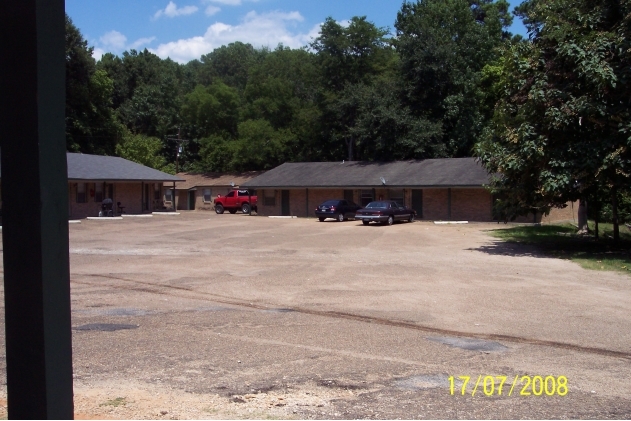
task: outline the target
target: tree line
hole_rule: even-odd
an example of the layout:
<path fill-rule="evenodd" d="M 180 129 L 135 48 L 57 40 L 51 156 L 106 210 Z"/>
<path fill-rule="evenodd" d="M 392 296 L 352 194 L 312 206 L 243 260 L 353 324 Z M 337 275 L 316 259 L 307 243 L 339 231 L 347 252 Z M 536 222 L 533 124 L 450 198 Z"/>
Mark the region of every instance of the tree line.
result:
<path fill-rule="evenodd" d="M 476 156 L 496 177 L 492 186 L 496 195 L 496 211 L 503 219 L 564 204 L 570 200 L 582 200 L 596 219 L 617 221 L 628 218 L 630 162 L 629 77 L 629 1 L 617 0 L 527 0 L 515 10 L 529 29 L 528 40 L 507 32 L 513 18 L 506 0 L 404 0 L 392 28 L 379 28 L 365 17 L 354 17 L 344 26 L 329 16 L 312 42 L 298 50 L 279 45 L 272 50 L 234 41 L 183 65 L 147 51 L 125 51 L 120 57 L 107 52 L 97 63 L 92 57 L 92 50 L 68 16 L 66 22 L 67 104 L 67 150 L 120 156 L 173 173 L 177 161 L 180 171 L 236 171 L 269 169 L 288 161 L 366 160 L 375 161 Z"/>
<path fill-rule="evenodd" d="M 107 52 L 97 63 L 92 57 L 92 49 L 67 17 L 67 142 L 69 150 L 112 155 L 146 152 L 164 165 L 173 164 L 178 149 L 173 137 L 188 139 L 178 160 L 182 168 L 209 171 L 269 169 L 287 161 L 374 160 L 414 159 L 471 155 L 473 145 L 490 118 L 490 110 L 480 106 L 485 102 L 492 103 L 482 83 L 482 68 L 497 57 L 498 47 L 511 37 L 506 28 L 512 23 L 506 0 L 425 0 L 403 4 L 394 24 L 394 31 L 376 26 L 365 17 L 354 17 L 344 26 L 330 17 L 325 20 L 317 37 L 303 48 L 293 49 L 280 45 L 274 48 L 255 48 L 249 44 L 234 41 L 185 64 L 163 59 L 148 51 L 126 51 L 120 57 Z"/>

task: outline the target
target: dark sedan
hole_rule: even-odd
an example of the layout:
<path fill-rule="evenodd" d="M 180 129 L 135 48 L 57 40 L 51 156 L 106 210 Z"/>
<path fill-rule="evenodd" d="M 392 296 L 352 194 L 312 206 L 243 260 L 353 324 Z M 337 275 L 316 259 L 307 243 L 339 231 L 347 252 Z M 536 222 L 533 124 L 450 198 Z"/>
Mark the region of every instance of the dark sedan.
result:
<path fill-rule="evenodd" d="M 412 222 L 414 221 L 416 212 L 412 209 L 409 208 L 394 201 L 376 201 L 368 203 L 366 207 L 358 210 L 355 216 L 355 219 L 362 220 L 363 225 L 368 225 L 371 221 L 391 225 L 397 221 L 407 221 Z"/>
<path fill-rule="evenodd" d="M 319 205 L 315 210 L 315 214 L 321 223 L 323 221 L 327 218 L 333 218 L 341 222 L 349 218 L 354 218 L 357 211 L 361 207 L 350 201 L 344 200 L 328 200 Z"/>

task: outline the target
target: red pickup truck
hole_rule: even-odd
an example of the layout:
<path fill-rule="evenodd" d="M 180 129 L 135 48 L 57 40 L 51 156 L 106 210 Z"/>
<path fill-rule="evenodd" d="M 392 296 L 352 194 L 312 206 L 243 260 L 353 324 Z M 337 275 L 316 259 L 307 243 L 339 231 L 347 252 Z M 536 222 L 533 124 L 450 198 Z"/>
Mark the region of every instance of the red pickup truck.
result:
<path fill-rule="evenodd" d="M 257 211 L 257 195 L 249 195 L 248 190 L 233 190 L 225 196 L 218 195 L 214 201 L 215 210 L 217 214 L 223 214 L 226 209 L 232 214 L 236 213 L 239 209 L 244 213 L 249 213 L 251 209 Z"/>

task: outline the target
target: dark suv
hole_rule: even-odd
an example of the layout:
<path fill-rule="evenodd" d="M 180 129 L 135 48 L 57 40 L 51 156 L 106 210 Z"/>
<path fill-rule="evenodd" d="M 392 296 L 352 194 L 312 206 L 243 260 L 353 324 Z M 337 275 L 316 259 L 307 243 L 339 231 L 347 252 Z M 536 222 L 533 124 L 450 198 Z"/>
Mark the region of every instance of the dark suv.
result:
<path fill-rule="evenodd" d="M 359 208 L 361 207 L 350 201 L 344 200 L 327 200 L 318 206 L 315 210 L 315 214 L 321 223 L 323 221 L 327 218 L 333 218 L 341 222 L 349 218 L 353 218 Z"/>

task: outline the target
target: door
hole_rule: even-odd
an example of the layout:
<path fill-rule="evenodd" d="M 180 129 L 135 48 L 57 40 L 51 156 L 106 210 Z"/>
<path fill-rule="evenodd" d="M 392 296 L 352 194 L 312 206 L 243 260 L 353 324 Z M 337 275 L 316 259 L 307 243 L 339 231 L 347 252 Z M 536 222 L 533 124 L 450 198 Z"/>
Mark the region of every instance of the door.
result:
<path fill-rule="evenodd" d="M 284 216 L 289 216 L 290 214 L 289 190 L 282 190 L 281 193 L 281 215 Z"/>
<path fill-rule="evenodd" d="M 148 211 L 149 209 L 149 186 L 148 184 L 144 184 L 144 190 L 143 194 L 144 200 L 143 207 L 143 211 Z"/>
<path fill-rule="evenodd" d="M 195 190 L 189 190 L 188 193 L 188 210 L 195 210 L 196 192 Z"/>
<path fill-rule="evenodd" d="M 416 212 L 419 219 L 423 219 L 423 190 L 412 190 L 412 207 Z"/>

